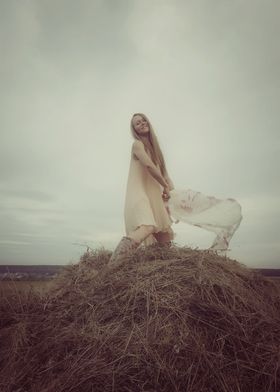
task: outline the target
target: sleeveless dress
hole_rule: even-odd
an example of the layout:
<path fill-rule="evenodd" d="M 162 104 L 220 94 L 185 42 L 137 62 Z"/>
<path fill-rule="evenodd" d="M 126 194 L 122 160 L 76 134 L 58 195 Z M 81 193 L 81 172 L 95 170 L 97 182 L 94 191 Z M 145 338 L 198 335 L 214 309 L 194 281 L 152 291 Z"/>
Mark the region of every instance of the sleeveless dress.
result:
<path fill-rule="evenodd" d="M 159 182 L 152 177 L 148 170 L 131 151 L 130 165 L 126 189 L 124 211 L 125 231 L 127 235 L 141 225 L 154 225 L 156 233 L 161 232 L 166 232 L 170 233 L 170 240 L 174 239 L 174 234 L 171 226 L 173 222 L 170 217 L 165 204 L 162 198 L 162 194 L 163 188 Z M 152 233 L 142 243 L 147 246 L 157 242 Z"/>

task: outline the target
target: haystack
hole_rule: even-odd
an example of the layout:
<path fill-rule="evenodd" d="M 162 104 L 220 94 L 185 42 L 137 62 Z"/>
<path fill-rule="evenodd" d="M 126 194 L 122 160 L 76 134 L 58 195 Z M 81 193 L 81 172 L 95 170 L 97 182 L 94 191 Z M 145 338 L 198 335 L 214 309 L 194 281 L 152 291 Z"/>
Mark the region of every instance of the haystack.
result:
<path fill-rule="evenodd" d="M 104 267 L 112 252 L 102 248 L 86 252 L 76 264 L 68 265 L 53 282 L 53 287 L 43 295 L 31 290 L 26 297 L 19 298 L 15 295 L 1 301 L 0 390 L 4 392 L 127 392 L 169 392 L 173 391 L 206 392 L 275 392 L 280 390 L 280 291 L 276 283 L 236 261 L 209 251 L 204 251 L 174 245 L 169 250 L 156 244 L 146 248 L 139 248 L 134 256 L 128 257 L 125 263 L 110 273 Z"/>

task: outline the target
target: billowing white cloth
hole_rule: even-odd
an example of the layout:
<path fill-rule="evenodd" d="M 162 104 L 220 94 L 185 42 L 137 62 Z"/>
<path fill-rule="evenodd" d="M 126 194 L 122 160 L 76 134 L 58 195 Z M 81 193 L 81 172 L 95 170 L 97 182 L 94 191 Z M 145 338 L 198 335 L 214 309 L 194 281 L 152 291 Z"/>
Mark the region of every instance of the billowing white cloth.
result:
<path fill-rule="evenodd" d="M 166 204 L 166 207 L 170 215 L 171 219 L 174 219 L 176 224 L 180 221 L 203 228 L 209 231 L 216 233 L 216 237 L 213 242 L 211 249 L 218 250 L 227 250 L 228 248 L 229 242 L 240 224 L 242 219 L 240 204 L 234 199 L 230 198 L 226 199 L 218 199 L 213 196 L 208 196 L 196 191 L 189 189 L 173 189 L 170 193 L 170 198 Z"/>

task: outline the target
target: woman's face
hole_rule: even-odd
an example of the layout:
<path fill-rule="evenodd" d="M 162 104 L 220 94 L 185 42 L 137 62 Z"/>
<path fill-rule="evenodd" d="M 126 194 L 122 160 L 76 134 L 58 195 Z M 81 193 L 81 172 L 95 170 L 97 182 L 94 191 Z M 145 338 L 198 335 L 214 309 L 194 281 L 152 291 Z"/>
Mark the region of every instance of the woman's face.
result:
<path fill-rule="evenodd" d="M 141 116 L 139 115 L 137 115 L 133 117 L 132 123 L 135 131 L 140 135 L 147 135 L 150 131 L 149 125 L 147 121 Z"/>

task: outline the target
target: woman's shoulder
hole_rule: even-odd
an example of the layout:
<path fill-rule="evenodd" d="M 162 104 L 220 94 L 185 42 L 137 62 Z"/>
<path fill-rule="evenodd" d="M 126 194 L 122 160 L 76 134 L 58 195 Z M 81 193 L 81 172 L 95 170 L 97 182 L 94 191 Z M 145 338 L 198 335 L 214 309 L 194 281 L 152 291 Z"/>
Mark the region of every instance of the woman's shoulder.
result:
<path fill-rule="evenodd" d="M 140 147 L 140 148 L 144 148 L 145 150 L 145 148 L 144 144 L 141 140 L 137 139 L 133 141 L 132 146 L 132 150 L 136 149 Z"/>
<path fill-rule="evenodd" d="M 138 139 L 135 139 L 132 144 L 132 146 L 143 145 L 144 145 L 142 141 Z"/>
<path fill-rule="evenodd" d="M 138 147 L 142 148 L 146 148 L 144 147 L 144 143 L 140 140 L 137 139 L 133 141 L 131 151 L 131 156 L 133 159 L 133 160 L 137 161 L 139 160 L 136 154 L 137 154 L 137 150 L 140 148 Z"/>

